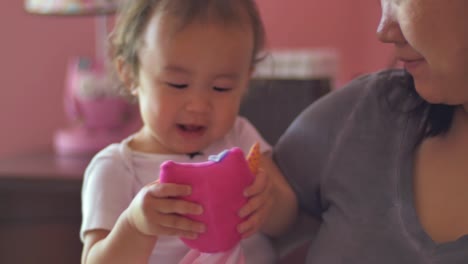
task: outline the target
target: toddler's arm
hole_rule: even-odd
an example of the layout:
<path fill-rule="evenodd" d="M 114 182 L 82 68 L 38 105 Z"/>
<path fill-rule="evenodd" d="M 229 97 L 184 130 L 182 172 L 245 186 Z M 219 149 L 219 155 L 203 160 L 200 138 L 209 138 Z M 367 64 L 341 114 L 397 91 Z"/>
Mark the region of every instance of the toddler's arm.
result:
<path fill-rule="evenodd" d="M 180 214 L 200 214 L 202 210 L 201 206 L 179 199 L 173 198 L 189 195 L 192 189 L 188 186 L 173 184 L 163 184 L 156 182 L 146 186 L 139 192 L 130 205 L 122 214 L 117 221 L 114 227 L 110 232 L 106 230 L 91 230 L 84 234 L 84 245 L 82 259 L 82 264 L 95 263 L 147 263 L 153 249 L 157 241 L 157 237 L 161 235 L 170 235 L 191 238 L 195 238 L 199 232 L 203 232 L 205 227 L 201 224 L 179 215 Z"/>

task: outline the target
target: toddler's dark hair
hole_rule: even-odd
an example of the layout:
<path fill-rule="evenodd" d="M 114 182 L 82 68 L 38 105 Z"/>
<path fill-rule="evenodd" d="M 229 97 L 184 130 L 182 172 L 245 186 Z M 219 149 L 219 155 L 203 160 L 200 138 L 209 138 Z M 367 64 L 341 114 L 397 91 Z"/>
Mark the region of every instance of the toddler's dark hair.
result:
<path fill-rule="evenodd" d="M 240 25 L 245 24 L 246 15 L 253 32 L 254 46 L 252 64 L 255 65 L 260 59 L 260 52 L 264 49 L 265 43 L 265 30 L 259 14 L 258 8 L 254 0 L 149 0 L 124 0 L 119 11 L 115 27 L 109 38 L 109 48 L 110 58 L 113 62 L 116 58 L 122 58 L 126 64 L 130 65 L 133 76 L 137 76 L 139 69 L 139 63 L 138 52 L 142 45 L 143 34 L 150 19 L 156 13 L 160 13 L 167 16 L 176 18 L 178 28 L 182 29 L 195 20 L 211 23 L 216 22 L 232 25 Z"/>

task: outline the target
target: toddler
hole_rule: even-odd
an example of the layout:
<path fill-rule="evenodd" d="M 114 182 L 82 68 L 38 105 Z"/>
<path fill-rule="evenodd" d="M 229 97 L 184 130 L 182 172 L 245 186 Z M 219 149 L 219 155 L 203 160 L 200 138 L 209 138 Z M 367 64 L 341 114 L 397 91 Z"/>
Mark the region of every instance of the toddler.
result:
<path fill-rule="evenodd" d="M 119 77 L 126 91 L 138 100 L 143 125 L 141 129 L 120 143 L 110 145 L 95 156 L 86 170 L 83 186 L 83 220 L 80 235 L 84 245 L 81 263 L 178 263 L 190 249 L 178 238 L 195 238 L 207 228 L 202 223 L 193 221 L 183 216 L 189 214 L 202 214 L 203 208 L 199 205 L 178 198 L 191 194 L 191 186 L 162 183 L 157 181 L 160 164 L 167 160 L 179 162 L 195 162 L 206 161 L 208 157 L 235 146 L 241 148 L 246 154 L 253 142 L 260 142 L 262 154 L 260 162 L 261 170 L 257 173 L 254 183 L 244 191 L 249 201 L 238 213 L 247 220 L 238 226 L 238 230 L 245 238 L 241 243 L 245 256 L 246 263 L 275 263 L 274 254 L 268 239 L 257 231 L 270 215 L 273 203 L 277 203 L 274 198 L 275 188 L 285 181 L 269 157 L 271 148 L 247 120 L 238 116 L 239 105 L 247 90 L 251 74 L 264 43 L 264 31 L 254 0 L 199 0 L 195 1 L 173 0 L 131 0 L 124 3 L 110 39 L 111 55 Z M 261 227 L 267 233 L 275 232 L 282 223 L 276 223 Z"/>

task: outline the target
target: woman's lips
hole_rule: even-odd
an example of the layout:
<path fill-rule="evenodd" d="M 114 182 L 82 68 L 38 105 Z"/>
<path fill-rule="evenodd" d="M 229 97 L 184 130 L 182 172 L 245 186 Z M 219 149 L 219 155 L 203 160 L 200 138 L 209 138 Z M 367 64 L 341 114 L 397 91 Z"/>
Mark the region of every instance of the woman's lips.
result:
<path fill-rule="evenodd" d="M 425 60 L 423 59 L 412 60 L 408 60 L 402 59 L 401 62 L 402 60 L 405 69 L 411 73 L 412 72 L 413 72 L 423 64 L 425 63 Z"/>

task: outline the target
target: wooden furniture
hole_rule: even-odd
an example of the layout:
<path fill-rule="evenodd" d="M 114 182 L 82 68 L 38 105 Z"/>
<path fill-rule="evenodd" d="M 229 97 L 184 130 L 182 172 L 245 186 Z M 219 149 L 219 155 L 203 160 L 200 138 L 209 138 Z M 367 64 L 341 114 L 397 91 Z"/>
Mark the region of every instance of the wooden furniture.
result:
<path fill-rule="evenodd" d="M 27 264 L 31 263 L 68 264 L 80 263 L 82 245 L 79 239 L 79 230 L 81 222 L 81 193 L 82 175 L 91 157 L 57 157 L 51 152 L 37 153 L 0 160 L 0 264 Z"/>

